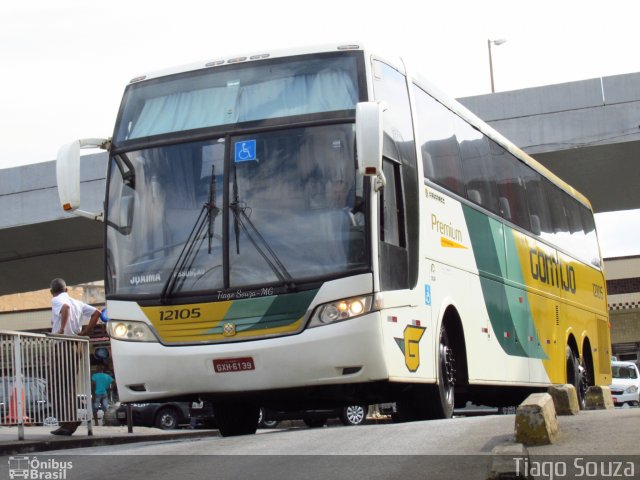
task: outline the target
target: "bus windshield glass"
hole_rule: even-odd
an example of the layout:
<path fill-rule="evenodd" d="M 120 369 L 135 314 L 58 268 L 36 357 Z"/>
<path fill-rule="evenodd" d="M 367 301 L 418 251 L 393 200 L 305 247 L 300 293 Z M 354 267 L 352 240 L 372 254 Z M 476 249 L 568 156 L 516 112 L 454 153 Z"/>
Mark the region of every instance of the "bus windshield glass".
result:
<path fill-rule="evenodd" d="M 141 149 L 113 155 L 111 159 L 107 216 L 107 261 L 110 295 L 155 295 L 167 297 L 201 291 L 239 290 L 266 285 L 299 286 L 308 281 L 351 274 L 368 268 L 365 234 L 365 202 L 361 175 L 356 174 L 354 154 L 354 124 L 343 124 L 298 128 Z"/>
<path fill-rule="evenodd" d="M 114 139 L 114 145 L 120 145 L 124 142 L 157 135 L 268 119 L 334 111 L 353 110 L 358 100 L 357 65 L 356 56 L 348 54 L 325 54 L 302 59 L 264 60 L 203 69 L 150 80 L 130 85 L 125 93 L 123 104 Z"/>

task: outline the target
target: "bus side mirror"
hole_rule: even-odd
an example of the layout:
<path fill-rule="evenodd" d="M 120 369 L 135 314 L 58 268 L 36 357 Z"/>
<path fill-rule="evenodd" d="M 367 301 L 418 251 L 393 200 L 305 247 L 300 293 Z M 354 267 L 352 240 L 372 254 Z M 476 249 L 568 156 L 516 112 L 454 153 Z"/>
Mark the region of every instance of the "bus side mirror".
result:
<path fill-rule="evenodd" d="M 376 192 L 385 186 L 386 182 L 382 169 L 382 150 L 383 142 L 382 116 L 384 108 L 380 103 L 374 102 L 361 102 L 356 105 L 356 143 L 358 163 L 358 169 L 361 174 L 367 176 L 371 176 L 375 178 L 374 188 Z"/>
<path fill-rule="evenodd" d="M 79 209 L 80 205 L 80 148 L 99 148 L 107 150 L 110 148 L 110 140 L 106 139 L 82 139 L 75 141 L 60 148 L 57 155 L 56 166 L 56 174 L 59 198 L 62 208 L 67 212 L 92 219 L 101 221 L 103 216 L 103 212 L 97 213 L 88 212 Z"/>

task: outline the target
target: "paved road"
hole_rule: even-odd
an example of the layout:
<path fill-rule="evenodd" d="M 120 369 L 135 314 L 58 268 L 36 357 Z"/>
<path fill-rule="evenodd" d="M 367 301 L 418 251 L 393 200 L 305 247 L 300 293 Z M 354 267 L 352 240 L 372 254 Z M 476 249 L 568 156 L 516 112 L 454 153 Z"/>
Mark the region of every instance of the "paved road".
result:
<path fill-rule="evenodd" d="M 227 438 L 215 436 L 147 441 L 141 436 L 139 443 L 53 451 L 40 454 L 38 458 L 72 462 L 73 467 L 67 471 L 66 479 L 85 479 L 144 478 L 180 480 L 184 478 L 243 479 L 394 479 L 401 478 L 422 479 L 485 479 L 494 458 L 492 452 L 496 446 L 512 443 L 514 439 L 514 415 L 496 415 L 492 416 L 400 424 L 365 425 L 360 427 L 296 428 L 276 430 L 261 430 L 257 435 Z M 574 417 L 560 417 L 560 435 L 555 445 L 528 448 L 529 465 L 548 460 L 551 454 L 559 461 L 568 462 L 581 455 L 588 459 L 607 459 L 625 463 L 627 473 L 640 477 L 640 409 L 620 409 L 605 411 L 586 411 Z M 4 460 L 0 459 L 0 479 L 2 474 Z M 535 478 L 550 478 L 549 475 L 539 475 Z M 593 463 L 598 470 L 603 463 Z"/>

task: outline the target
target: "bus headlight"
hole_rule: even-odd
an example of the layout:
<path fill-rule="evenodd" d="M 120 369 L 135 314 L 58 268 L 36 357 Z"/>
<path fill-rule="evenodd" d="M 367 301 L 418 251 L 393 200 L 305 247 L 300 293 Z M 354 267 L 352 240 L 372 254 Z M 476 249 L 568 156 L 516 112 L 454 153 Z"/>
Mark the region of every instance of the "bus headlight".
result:
<path fill-rule="evenodd" d="M 333 302 L 318 306 L 313 315 L 309 327 L 314 327 L 333 323 L 357 317 L 370 312 L 373 304 L 372 296 L 358 296 Z"/>
<path fill-rule="evenodd" d="M 107 324 L 107 330 L 110 337 L 118 340 L 144 342 L 157 342 L 157 339 L 147 324 L 142 322 L 111 320 Z"/>

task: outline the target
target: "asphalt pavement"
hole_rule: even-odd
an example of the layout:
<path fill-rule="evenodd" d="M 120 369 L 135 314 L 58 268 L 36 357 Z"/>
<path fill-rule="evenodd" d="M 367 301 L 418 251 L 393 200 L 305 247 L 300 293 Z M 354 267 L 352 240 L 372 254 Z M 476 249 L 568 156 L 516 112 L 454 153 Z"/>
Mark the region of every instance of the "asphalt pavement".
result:
<path fill-rule="evenodd" d="M 582 411 L 576 416 L 558 416 L 559 434 L 555 444 L 543 446 L 527 447 L 529 455 L 627 455 L 640 457 L 640 408 L 619 408 L 611 410 Z M 0 426 L 0 455 L 11 455 L 109 445 L 114 445 L 138 442 L 155 442 L 167 440 L 220 436 L 217 430 L 184 429 L 172 430 L 163 430 L 145 427 L 133 427 L 133 432 L 129 433 L 126 426 L 92 426 L 93 434 L 89 436 L 87 426 L 81 425 L 72 437 L 56 436 L 49 433 L 56 427 L 24 426 L 24 440 L 18 440 L 18 427 Z M 494 415 L 495 431 L 486 430 L 486 436 L 494 438 L 498 435 L 514 443 L 515 415 Z M 466 452 L 466 454 L 487 455 L 486 451 Z M 454 422 L 464 422 L 464 418 L 450 420 Z M 358 427 L 336 427 L 357 429 Z M 463 437 L 459 446 L 463 448 Z M 514 418 L 512 423 L 507 417 Z"/>

